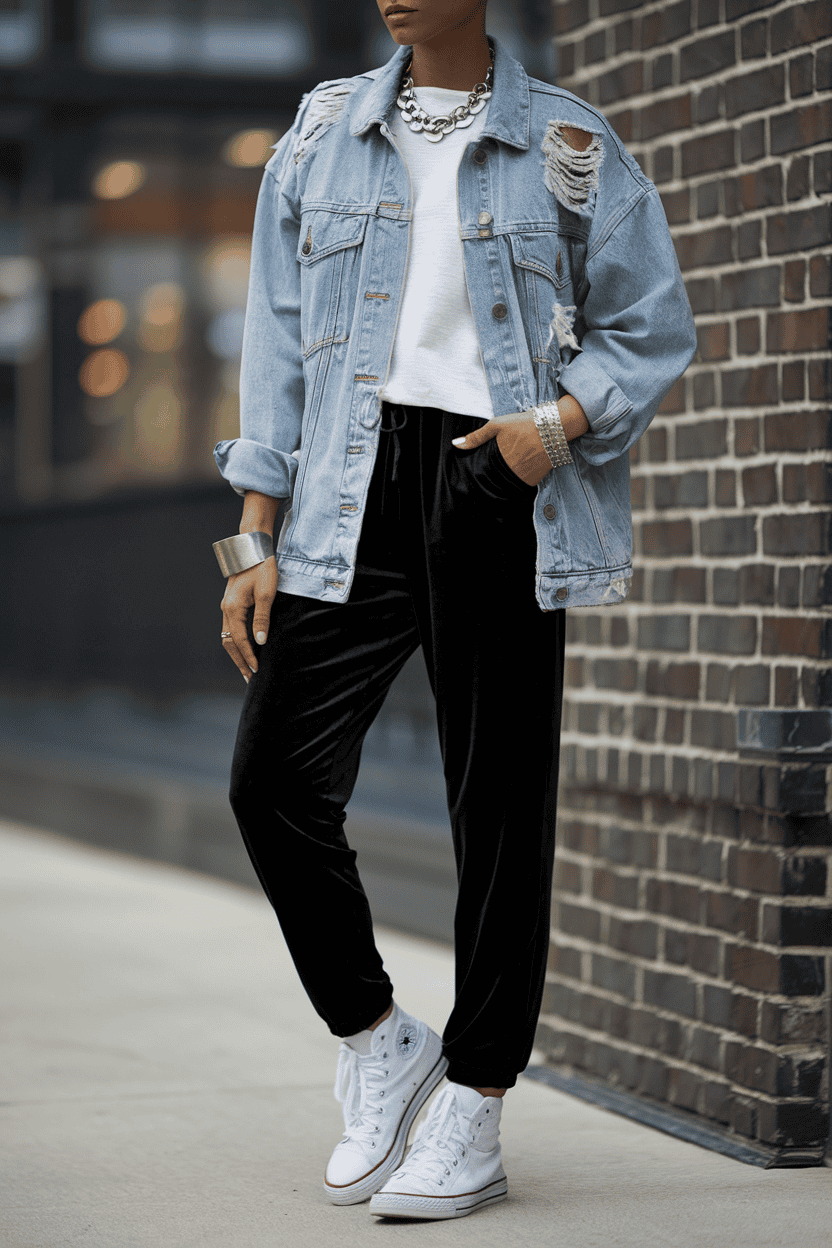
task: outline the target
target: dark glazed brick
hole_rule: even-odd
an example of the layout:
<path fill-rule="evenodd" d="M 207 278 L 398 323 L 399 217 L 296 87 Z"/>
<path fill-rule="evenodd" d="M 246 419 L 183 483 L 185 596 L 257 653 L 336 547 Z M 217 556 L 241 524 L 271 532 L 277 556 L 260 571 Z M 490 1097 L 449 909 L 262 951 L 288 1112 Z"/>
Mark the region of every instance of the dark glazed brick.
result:
<path fill-rule="evenodd" d="M 664 914 L 672 918 L 684 920 L 693 923 L 698 923 L 700 918 L 701 902 L 700 890 L 691 885 L 685 885 L 670 881 L 648 879 L 646 893 L 646 907 L 649 912 Z"/>
<path fill-rule="evenodd" d="M 691 102 L 690 93 L 668 98 L 655 105 L 649 105 L 641 110 L 641 130 L 640 137 L 643 142 L 662 134 L 681 129 L 689 128 L 691 124 Z"/>
<path fill-rule="evenodd" d="M 728 857 L 728 883 L 734 887 L 759 893 L 775 895 L 779 894 L 782 863 L 780 856 L 775 851 L 741 848 L 730 846 Z"/>
<path fill-rule="evenodd" d="M 780 960 L 780 980 L 779 989 L 782 994 L 788 996 L 821 996 L 825 989 L 824 958 L 805 955 L 782 954 Z"/>
<path fill-rule="evenodd" d="M 777 55 L 792 48 L 810 43 L 832 34 L 832 10 L 826 0 L 813 0 L 815 2 L 791 6 L 771 18 L 771 55 Z"/>
<path fill-rule="evenodd" d="M 803 399 L 805 392 L 804 375 L 805 371 L 804 362 L 800 361 L 784 362 L 782 368 L 781 394 L 784 401 L 799 401 Z M 785 481 L 791 470 L 803 467 L 802 465 L 785 465 L 784 470 L 784 501 L 799 501 L 794 498 L 789 498 L 786 492 Z"/>
<path fill-rule="evenodd" d="M 809 619 L 799 616 L 767 618 L 763 620 L 762 651 L 764 655 L 771 654 L 777 656 L 787 654 L 815 658 L 828 658 L 830 654 L 830 631 L 827 620 Z"/>
<path fill-rule="evenodd" d="M 801 570 L 796 567 L 780 567 L 778 574 L 777 602 L 779 606 L 789 608 L 799 607 L 801 600 L 800 590 Z"/>
<path fill-rule="evenodd" d="M 760 306 L 780 306 L 780 283 L 781 271 L 779 266 L 773 265 L 721 274 L 718 308 L 723 311 L 738 310 Z"/>
<path fill-rule="evenodd" d="M 764 421 L 765 439 L 766 452 L 821 450 L 827 449 L 832 441 L 832 427 L 827 413 L 797 413 L 784 412 L 774 415 L 766 416 Z"/>
<path fill-rule="evenodd" d="M 760 319 L 756 316 L 739 319 L 736 324 L 736 341 L 738 355 L 756 355 L 760 348 Z M 759 246 L 759 232 L 756 239 Z M 759 254 L 759 248 L 754 254 Z M 760 225 L 759 222 L 753 224 Z"/>
<path fill-rule="evenodd" d="M 664 665 L 652 660 L 647 666 L 646 677 L 646 692 L 650 695 L 659 695 L 690 700 L 695 700 L 698 696 L 700 677 L 700 667 L 697 663 L 672 664 Z"/>
<path fill-rule="evenodd" d="M 666 218 L 670 225 L 684 224 L 690 221 L 690 197 L 688 189 L 674 192 L 665 192 L 660 195 Z"/>
<path fill-rule="evenodd" d="M 646 522 L 641 525 L 642 549 L 646 556 L 658 557 L 691 554 L 693 549 L 692 525 L 690 520 L 677 520 L 675 521 L 664 521 Z"/>
<path fill-rule="evenodd" d="M 735 983 L 755 991 L 767 993 L 776 993 L 781 989 L 778 960 L 777 956 L 767 951 L 746 946 L 736 946 L 726 952 L 726 961 L 731 964 L 725 970 Z"/>
<path fill-rule="evenodd" d="M 796 251 L 803 251 L 826 244 L 832 240 L 832 228 L 830 224 L 830 214 L 828 206 L 824 206 L 773 215 L 767 219 L 767 248 L 770 256 Z"/>
<path fill-rule="evenodd" d="M 756 120 L 742 125 L 740 132 L 740 147 L 741 159 L 743 163 L 750 163 L 763 157 L 765 153 L 765 129 L 763 120 Z"/>
<path fill-rule="evenodd" d="M 749 564 L 740 569 L 740 582 L 742 602 L 763 605 L 772 605 L 774 601 L 774 566 L 767 564 Z"/>
<path fill-rule="evenodd" d="M 786 1005 L 764 1000 L 762 1003 L 760 1037 L 765 1042 L 776 1045 L 787 1044 L 816 1044 L 823 1041 L 825 1031 L 823 1013 L 814 1006 L 802 1007 L 792 1003 Z"/>
<path fill-rule="evenodd" d="M 818 92 L 832 90 L 832 45 L 827 45 L 817 50 L 815 61 L 815 87 Z M 830 153 L 825 152 L 826 158 L 829 159 Z M 816 190 L 820 189 L 816 185 Z"/>
<path fill-rule="evenodd" d="M 656 924 L 647 920 L 627 921 L 611 916 L 609 923 L 609 944 L 621 952 L 637 957 L 653 960 L 656 956 L 658 928 Z"/>
<path fill-rule="evenodd" d="M 715 381 L 713 373 L 701 373 L 694 376 L 693 381 L 693 392 L 694 410 L 699 411 L 715 406 Z"/>
<path fill-rule="evenodd" d="M 828 358 L 819 360 L 810 360 L 808 364 L 809 394 L 811 399 L 825 401 L 832 397 L 832 363 Z"/>
<path fill-rule="evenodd" d="M 674 1105 L 690 1111 L 697 1111 L 699 1091 L 702 1085 L 702 1079 L 697 1075 L 685 1069 L 676 1068 L 670 1070 L 668 1082 L 668 1100 Z"/>
<path fill-rule="evenodd" d="M 755 528 L 756 521 L 754 516 L 732 516 L 712 520 L 702 521 L 699 526 L 700 532 L 700 547 L 702 555 L 715 557 L 745 555 L 756 553 L 757 545 Z"/>
<path fill-rule="evenodd" d="M 713 605 L 723 605 L 728 606 L 739 604 L 739 575 L 737 570 L 731 568 L 715 567 L 713 571 Z"/>
<path fill-rule="evenodd" d="M 696 189 L 697 205 L 697 218 L 701 220 L 713 217 L 720 211 L 719 197 L 720 181 L 714 181 L 702 184 Z"/>
<path fill-rule="evenodd" d="M 640 741 L 655 742 L 658 713 L 657 709 L 652 706 L 637 705 L 633 710 L 633 736 Z"/>
<path fill-rule="evenodd" d="M 669 4 L 645 17 L 642 22 L 642 33 L 641 46 L 644 51 L 657 45 L 677 40 L 691 31 L 691 9 L 690 0 L 682 0 L 678 3 Z"/>
<path fill-rule="evenodd" d="M 765 465 L 758 467 L 745 469 L 742 473 L 743 498 L 745 506 L 763 506 L 777 501 L 777 480 L 774 465 Z"/>
<path fill-rule="evenodd" d="M 724 406 L 733 407 L 759 407 L 776 401 L 777 369 L 775 364 L 722 372 L 722 401 Z"/>
<path fill-rule="evenodd" d="M 723 265 L 732 262 L 732 238 L 731 227 L 727 225 L 707 230 L 698 230 L 691 234 L 676 236 L 675 244 L 681 270 L 703 267 Z"/>
<path fill-rule="evenodd" d="M 805 286 L 806 262 L 802 260 L 787 261 L 784 267 L 785 281 L 785 297 L 788 302 L 802 302 L 804 298 Z"/>
<path fill-rule="evenodd" d="M 730 1025 L 732 1006 L 732 994 L 729 989 L 706 984 L 703 988 L 703 1021 L 715 1026 L 726 1028 Z"/>
<path fill-rule="evenodd" d="M 688 140 L 681 144 L 682 166 L 682 178 L 692 177 L 704 173 L 732 167 L 735 163 L 736 132 L 732 129 L 716 132 L 709 135 Z"/>
<path fill-rule="evenodd" d="M 688 651 L 690 644 L 690 620 L 688 616 L 680 615 L 663 615 L 641 616 L 638 621 L 638 647 L 642 650 L 656 649 L 665 650 Z"/>
<path fill-rule="evenodd" d="M 631 831 L 615 827 L 599 829 L 599 855 L 609 861 L 629 866 L 654 867 L 657 860 L 657 836 L 653 833 Z"/>
<path fill-rule="evenodd" d="M 725 31 L 692 42 L 682 46 L 680 54 L 680 79 L 684 81 L 716 73 L 729 67 L 735 63 L 734 36 L 733 31 Z"/>
<path fill-rule="evenodd" d="M 795 856 L 786 860 L 783 869 L 783 895 L 801 895 L 824 896 L 826 892 L 827 876 L 827 863 L 824 857 Z"/>
<path fill-rule="evenodd" d="M 770 671 L 769 667 L 761 665 L 742 666 L 735 669 L 735 686 L 734 697 L 738 705 L 755 706 L 765 705 L 769 702 L 770 692 Z"/>
<path fill-rule="evenodd" d="M 676 428 L 675 439 L 676 459 L 722 458 L 727 452 L 727 421 L 722 419 L 704 421 L 688 425 L 680 425 Z"/>
<path fill-rule="evenodd" d="M 671 180 L 673 177 L 673 148 L 670 146 L 666 146 L 656 149 L 653 158 L 653 181 L 658 184 Z"/>
<path fill-rule="evenodd" d="M 588 35 L 584 41 L 584 64 L 586 65 L 603 60 L 606 55 L 606 28 Z"/>
<path fill-rule="evenodd" d="M 817 195 L 829 194 L 832 190 L 832 151 L 822 151 L 815 153 L 813 159 L 813 184 L 814 190 Z M 824 88 L 828 90 L 832 89 L 832 82 Z M 832 65 L 832 55 L 827 60 Z"/>
<path fill-rule="evenodd" d="M 810 260 L 809 270 L 810 278 L 810 293 L 813 298 L 822 298 L 832 294 L 832 256 L 813 256 Z"/>
<path fill-rule="evenodd" d="M 644 975 L 644 1000 L 646 1004 L 671 1011 L 689 1018 L 696 1018 L 696 989 L 694 984 L 685 977 L 664 972 L 659 972 L 646 969 Z"/>
<path fill-rule="evenodd" d="M 781 64 L 774 64 L 747 74 L 728 79 L 725 85 L 725 95 L 726 117 L 733 118 L 743 113 L 767 109 L 782 103 L 785 98 L 785 67 Z"/>
<path fill-rule="evenodd" d="M 757 258 L 761 255 L 761 221 L 744 221 L 737 226 L 737 252 L 739 260 L 747 260 Z"/>
<path fill-rule="evenodd" d="M 555 7 L 555 29 L 559 34 L 587 24 L 589 17 L 589 9 L 588 0 L 561 0 Z M 606 0 L 606 3 L 614 3 L 614 0 Z M 631 5 L 624 5 L 621 7 L 635 7 Z M 617 11 L 610 8 L 610 12 Z"/>
<path fill-rule="evenodd" d="M 697 647 L 700 652 L 707 652 L 731 654 L 753 654 L 756 648 L 757 634 L 757 622 L 754 616 L 720 615 L 700 616 L 698 627 Z"/>
<path fill-rule="evenodd" d="M 721 92 L 719 86 L 707 86 L 700 89 L 695 95 L 694 102 L 695 119 L 697 124 L 703 124 L 717 119 L 720 114 L 720 104 Z"/>
<path fill-rule="evenodd" d="M 651 77 L 652 88 L 654 91 L 663 89 L 672 85 L 673 67 L 673 56 L 670 52 L 657 57 L 653 63 Z M 663 133 L 660 129 L 657 133 Z"/>
<path fill-rule="evenodd" d="M 635 689 L 638 672 L 638 665 L 634 660 L 616 659 L 611 660 L 603 659 L 595 659 L 593 666 L 593 681 L 597 688 L 617 689 L 627 693 Z"/>
<path fill-rule="evenodd" d="M 734 935 L 753 939 L 756 935 L 757 919 L 757 902 L 750 898 L 740 898 L 730 893 L 708 892 L 706 896 L 706 921 L 708 926 Z M 749 988 L 755 986 L 748 983 Z"/>
<path fill-rule="evenodd" d="M 727 321 L 697 326 L 697 330 L 699 353 L 703 360 L 722 360 L 730 358 L 730 326 Z"/>
<path fill-rule="evenodd" d="M 615 54 L 619 55 L 624 52 L 632 50 L 634 45 L 634 24 L 632 19 L 626 19 L 615 26 L 614 32 Z"/>
<path fill-rule="evenodd" d="M 775 671 L 775 690 L 774 701 L 776 707 L 790 707 L 797 705 L 798 694 L 797 667 L 777 667 Z"/>
<path fill-rule="evenodd" d="M 789 64 L 789 81 L 791 98 L 795 99 L 812 94 L 813 82 L 814 58 L 810 53 L 794 58 Z"/>
<path fill-rule="evenodd" d="M 741 55 L 743 60 L 757 59 L 766 56 L 768 24 L 767 19 L 757 19 L 746 24 L 740 29 L 741 49 Z"/>
<path fill-rule="evenodd" d="M 735 748 L 736 737 L 735 718 L 733 714 L 709 710 L 693 710 L 691 718 L 691 744 L 705 749 L 731 750 Z"/>
<path fill-rule="evenodd" d="M 780 313 L 769 313 L 767 317 L 767 350 L 769 354 L 786 352 L 821 351 L 826 349 L 829 339 L 829 311 L 825 308 L 802 310 L 792 310 Z"/>
<path fill-rule="evenodd" d="M 605 869 L 598 869 L 593 874 L 593 896 L 598 900 L 626 909 L 636 909 L 638 902 L 638 877 L 634 876 L 621 875 L 611 870 Z"/>
<path fill-rule="evenodd" d="M 635 994 L 635 967 L 629 962 L 611 958 L 596 954 L 592 954 L 592 983 L 599 987 L 632 1000 Z"/>
<path fill-rule="evenodd" d="M 791 202 L 807 197 L 810 193 L 811 183 L 810 160 L 808 156 L 802 156 L 793 159 L 790 163 L 788 170 L 786 186 L 786 199 Z"/>
<path fill-rule="evenodd" d="M 726 1126 L 730 1120 L 732 1093 L 730 1087 L 726 1084 L 714 1082 L 707 1082 L 705 1086 L 704 1115 L 708 1118 Z"/>
<path fill-rule="evenodd" d="M 573 936 L 597 942 L 599 938 L 600 916 L 598 912 L 588 908 L 561 902 L 558 907 L 559 919 L 558 926 L 561 931 L 568 936 Z"/>
<path fill-rule="evenodd" d="M 602 74 L 598 79 L 599 101 L 602 107 L 619 99 L 625 99 L 642 93 L 643 87 L 643 64 L 641 60 L 635 60 Z"/>
<path fill-rule="evenodd" d="M 547 963 L 547 970 L 577 979 L 581 979 L 581 954 L 579 950 L 563 945 L 551 943 Z"/>
<path fill-rule="evenodd" d="M 819 907 L 798 907 L 789 906 L 780 908 L 780 943 L 786 946 L 832 946 L 832 909 Z"/>
<path fill-rule="evenodd" d="M 739 182 L 742 206 L 748 210 L 782 205 L 783 201 L 783 173 L 781 164 L 772 164 L 741 175 Z"/>
<path fill-rule="evenodd" d="M 654 491 L 654 506 L 658 509 L 684 507 L 703 507 L 708 505 L 708 480 L 706 471 L 692 471 L 673 476 L 657 474 L 653 479 Z"/>
<path fill-rule="evenodd" d="M 715 283 L 713 278 L 698 278 L 687 280 L 685 284 L 687 296 L 695 315 L 706 314 L 715 310 L 716 303 L 715 296 Z"/>

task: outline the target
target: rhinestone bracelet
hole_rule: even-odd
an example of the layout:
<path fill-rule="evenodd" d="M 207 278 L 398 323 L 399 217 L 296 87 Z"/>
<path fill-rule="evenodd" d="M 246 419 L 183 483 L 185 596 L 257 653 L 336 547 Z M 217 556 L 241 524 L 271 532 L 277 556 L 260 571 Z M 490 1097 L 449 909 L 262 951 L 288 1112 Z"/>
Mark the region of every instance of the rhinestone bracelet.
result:
<path fill-rule="evenodd" d="M 554 400 L 528 409 L 533 415 L 534 422 L 553 467 L 561 467 L 573 462 L 563 429 L 557 404 Z"/>

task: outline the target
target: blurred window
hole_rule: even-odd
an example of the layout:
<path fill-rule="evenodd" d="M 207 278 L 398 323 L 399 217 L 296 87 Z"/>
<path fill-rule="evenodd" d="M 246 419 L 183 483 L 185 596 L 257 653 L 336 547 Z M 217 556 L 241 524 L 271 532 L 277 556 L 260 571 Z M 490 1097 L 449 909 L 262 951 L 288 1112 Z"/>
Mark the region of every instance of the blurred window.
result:
<path fill-rule="evenodd" d="M 113 69 L 134 70 L 187 70 L 199 72 L 294 76 L 313 62 L 313 42 L 303 0 L 116 0 L 90 0 L 86 39 L 87 54 L 94 64 Z"/>
<path fill-rule="evenodd" d="M 0 0 L 0 64 L 11 65 L 24 63 L 30 60 L 40 52 L 43 42 L 43 26 L 42 5 L 40 0 Z"/>

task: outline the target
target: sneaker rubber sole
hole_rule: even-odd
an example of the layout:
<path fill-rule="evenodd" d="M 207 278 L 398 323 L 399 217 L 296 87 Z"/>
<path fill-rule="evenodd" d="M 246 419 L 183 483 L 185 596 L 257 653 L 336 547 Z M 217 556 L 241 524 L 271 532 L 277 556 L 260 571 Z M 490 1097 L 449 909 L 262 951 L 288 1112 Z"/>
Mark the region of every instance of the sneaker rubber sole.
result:
<path fill-rule="evenodd" d="M 400 1165 L 406 1149 L 408 1137 L 412 1123 L 427 1100 L 443 1078 L 448 1067 L 448 1058 L 440 1057 L 415 1093 L 401 1118 L 390 1150 L 385 1158 L 374 1168 L 354 1183 L 341 1187 L 331 1186 L 324 1177 L 324 1190 L 331 1203 L 338 1205 L 346 1205 L 364 1202 L 381 1188 Z"/>
<path fill-rule="evenodd" d="M 431 1197 L 412 1193 L 378 1192 L 371 1199 L 369 1213 L 381 1217 L 433 1220 L 441 1220 L 466 1216 L 488 1205 L 495 1204 L 507 1198 L 507 1178 L 501 1178 L 476 1191 L 445 1197 Z"/>

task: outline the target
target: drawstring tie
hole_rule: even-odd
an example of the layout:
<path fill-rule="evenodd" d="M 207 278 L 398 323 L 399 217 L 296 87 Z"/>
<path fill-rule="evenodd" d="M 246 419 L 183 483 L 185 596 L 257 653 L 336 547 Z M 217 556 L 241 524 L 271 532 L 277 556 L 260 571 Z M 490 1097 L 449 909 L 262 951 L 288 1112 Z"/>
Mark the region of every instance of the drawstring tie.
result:
<path fill-rule="evenodd" d="M 405 406 L 401 404 L 390 404 L 390 413 L 394 420 L 397 412 L 401 414 L 403 418 L 400 423 L 394 423 L 386 428 L 382 423 L 379 428 L 383 432 L 389 432 L 393 434 L 393 460 L 390 481 L 397 481 L 397 471 L 400 452 L 399 430 L 403 429 L 407 424 L 408 414 Z"/>

